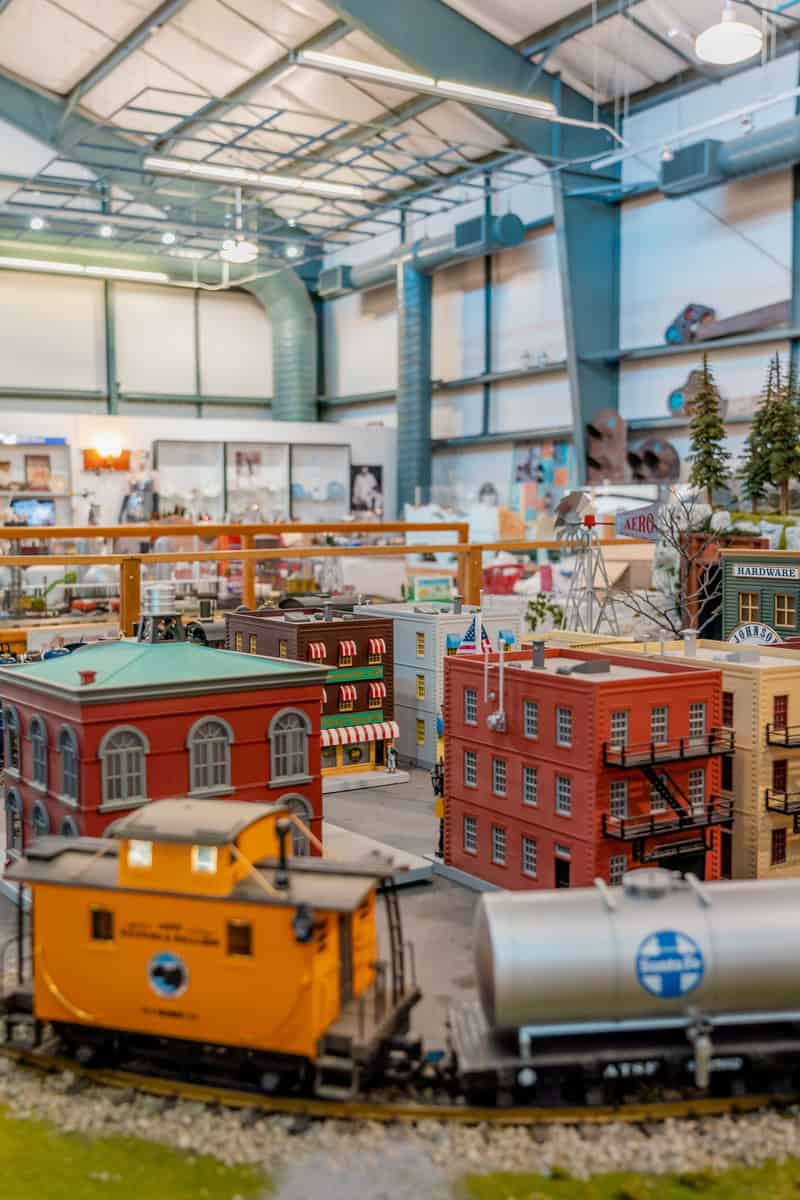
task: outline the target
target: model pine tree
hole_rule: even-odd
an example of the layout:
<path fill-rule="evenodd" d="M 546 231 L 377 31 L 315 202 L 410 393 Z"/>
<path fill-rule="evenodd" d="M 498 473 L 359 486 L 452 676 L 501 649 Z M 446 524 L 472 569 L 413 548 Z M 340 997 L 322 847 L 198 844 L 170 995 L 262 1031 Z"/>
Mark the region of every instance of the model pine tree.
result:
<path fill-rule="evenodd" d="M 694 486 L 705 488 L 709 506 L 713 503 L 713 489 L 725 486 L 730 476 L 728 464 L 730 453 L 725 447 L 726 437 L 720 410 L 720 399 L 719 392 L 708 363 L 708 358 L 704 354 L 700 385 L 695 395 L 689 428 L 690 440 L 690 481 Z"/>
<path fill-rule="evenodd" d="M 792 367 L 787 374 L 782 374 L 779 357 L 775 355 L 775 382 L 773 398 L 766 410 L 766 436 L 770 482 L 778 489 L 780 500 L 780 513 L 787 514 L 789 510 L 789 487 L 791 480 L 800 475 L 800 449 L 797 444 L 800 433 L 800 421 L 798 417 L 796 373 Z"/>
<path fill-rule="evenodd" d="M 768 437 L 768 427 L 770 410 L 775 398 L 776 374 L 780 368 L 780 363 L 771 357 L 768 366 L 767 374 L 760 401 L 753 416 L 750 433 L 746 440 L 744 453 L 738 472 L 738 476 L 741 482 L 743 495 L 750 500 L 752 512 L 757 513 L 759 502 L 765 498 L 767 486 L 771 483 L 770 470 L 770 449 Z"/>

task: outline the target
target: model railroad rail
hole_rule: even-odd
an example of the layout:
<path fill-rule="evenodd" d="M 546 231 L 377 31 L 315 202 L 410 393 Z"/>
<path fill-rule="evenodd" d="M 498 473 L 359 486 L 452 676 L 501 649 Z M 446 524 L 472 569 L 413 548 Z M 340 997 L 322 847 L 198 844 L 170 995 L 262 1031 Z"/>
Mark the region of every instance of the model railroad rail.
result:
<path fill-rule="evenodd" d="M 335 1101 L 301 1097 L 268 1097 L 255 1092 L 115 1069 L 83 1067 L 69 1059 L 19 1047 L 0 1046 L 0 1056 L 46 1074 L 68 1071 L 91 1084 L 173 1100 L 255 1112 L 265 1115 L 293 1115 L 319 1119 L 361 1122 L 372 1121 L 411 1124 L 428 1121 L 467 1125 L 524 1126 L 628 1123 L 632 1124 L 673 1119 L 689 1119 L 747 1113 L 796 1103 L 800 1096 L 790 1095 L 779 1097 L 763 1094 L 626 1103 L 620 1106 L 526 1107 L 495 1108 L 446 1103 L 419 1103 L 412 1101 L 384 1101 L 365 1099 L 345 1101 Z"/>

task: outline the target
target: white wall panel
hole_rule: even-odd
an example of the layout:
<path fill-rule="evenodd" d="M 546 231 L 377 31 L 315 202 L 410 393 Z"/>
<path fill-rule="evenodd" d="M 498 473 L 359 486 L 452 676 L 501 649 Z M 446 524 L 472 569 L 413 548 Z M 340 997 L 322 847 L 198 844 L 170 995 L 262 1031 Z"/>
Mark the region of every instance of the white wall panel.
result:
<path fill-rule="evenodd" d="M 489 446 L 438 452 L 432 458 L 432 499 L 437 503 L 458 506 L 477 503 L 480 487 L 486 482 L 492 482 L 498 491 L 501 504 L 507 504 L 510 493 L 512 465 L 512 448 L 511 443 L 497 446 Z"/>
<path fill-rule="evenodd" d="M 0 387 L 53 388 L 57 390 L 96 390 L 105 388 L 103 284 L 99 281 L 3 271 L 0 275 Z"/>
<path fill-rule="evenodd" d="M 393 428 L 397 427 L 396 403 L 392 400 L 384 402 L 337 407 L 326 411 L 325 420 L 332 423 L 363 424 L 382 426 Z"/>
<path fill-rule="evenodd" d="M 147 287 L 143 285 L 114 284 L 115 295 L 117 364 L 118 379 L 122 391 L 178 394 L 195 392 L 194 334 L 193 296 L 190 290 Z"/>
<path fill-rule="evenodd" d="M 432 379 L 457 379 L 479 374 L 483 371 L 484 359 L 483 259 L 478 258 L 438 270 L 433 277 Z"/>
<path fill-rule="evenodd" d="M 741 181 L 679 200 L 642 200 L 624 205 L 621 220 L 621 346 L 660 344 L 670 322 L 690 301 L 713 306 L 720 318 L 788 299 L 790 292 L 791 234 L 791 173 L 785 171 Z"/>
<path fill-rule="evenodd" d="M 386 390 L 397 386 L 397 329 L 396 290 L 393 284 L 372 290 L 354 293 L 324 304 L 324 317 L 326 395 L 347 395 Z"/>
<path fill-rule="evenodd" d="M 532 233 L 521 246 L 500 252 L 493 256 L 493 347 L 492 362 L 494 370 L 508 370 L 534 364 L 543 353 L 552 361 L 564 360 L 566 353 L 561 287 L 555 236 L 552 232 Z"/>
<path fill-rule="evenodd" d="M 492 394 L 490 427 L 492 432 L 517 431 L 524 430 L 537 431 L 562 427 L 570 424 L 570 400 L 568 379 L 565 373 L 509 381 L 492 385 Z"/>
<path fill-rule="evenodd" d="M 481 433 L 482 428 L 483 394 L 482 387 L 478 386 L 457 393 L 441 392 L 434 395 L 432 413 L 432 435 L 434 439 L 465 436 Z"/>
<path fill-rule="evenodd" d="M 253 296 L 235 292 L 199 292 L 199 332 L 201 389 L 204 394 L 236 396 L 270 397 L 273 388 L 272 369 L 271 326 L 262 304 Z"/>

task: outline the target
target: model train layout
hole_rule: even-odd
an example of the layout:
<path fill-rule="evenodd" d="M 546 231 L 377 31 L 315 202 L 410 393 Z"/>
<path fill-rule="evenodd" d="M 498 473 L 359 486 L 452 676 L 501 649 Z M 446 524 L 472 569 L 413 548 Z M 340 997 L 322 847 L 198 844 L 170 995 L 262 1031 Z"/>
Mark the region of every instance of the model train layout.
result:
<path fill-rule="evenodd" d="M 344 1100 L 388 1080 L 400 1085 L 440 1055 L 425 1056 L 413 1032 L 412 1010 L 421 996 L 413 980 L 413 954 L 405 945 L 391 862 L 372 859 L 348 863 L 290 855 L 291 831 L 300 820 L 279 804 L 176 799 L 157 801 L 113 824 L 104 838 L 44 837 L 32 843 L 6 876 L 32 891 L 31 927 L 22 921 L 17 938 L 18 979 L 5 989 L 2 1006 L 7 1038 L 13 1043 L 26 1027 L 38 1043 L 48 1029 L 80 1064 L 147 1062 L 173 1076 L 234 1079 L 239 1087 Z M 773 1093 L 789 1086 L 800 1065 L 800 959 L 794 911 L 799 881 L 703 883 L 656 867 L 628 873 L 621 887 L 485 894 L 477 909 L 473 958 L 480 1002 L 451 1007 L 439 1077 L 469 1100 L 499 1105 L 618 1102 L 635 1084 L 731 1093 L 757 1087 Z M 388 946 L 378 949 L 378 900 L 385 903 Z"/>

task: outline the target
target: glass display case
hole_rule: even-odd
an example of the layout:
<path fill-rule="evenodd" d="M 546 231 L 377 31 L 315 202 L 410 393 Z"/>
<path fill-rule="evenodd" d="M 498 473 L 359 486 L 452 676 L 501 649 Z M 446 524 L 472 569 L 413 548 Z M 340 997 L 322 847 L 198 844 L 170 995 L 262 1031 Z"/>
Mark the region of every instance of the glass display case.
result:
<path fill-rule="evenodd" d="M 154 458 L 157 471 L 161 517 L 177 513 L 191 520 L 209 519 L 218 522 L 223 520 L 225 512 L 225 459 L 224 446 L 222 442 L 156 441 L 154 445 Z"/>
<path fill-rule="evenodd" d="M 290 454 L 288 445 L 261 443 L 232 443 L 225 444 L 227 511 L 230 519 L 236 522 L 259 523 L 288 519 L 290 508 Z"/>
<path fill-rule="evenodd" d="M 303 521 L 341 520 L 348 516 L 350 511 L 349 493 L 350 485 L 350 447 L 346 445 L 292 445 L 291 450 L 291 514 L 293 519 Z"/>

